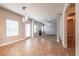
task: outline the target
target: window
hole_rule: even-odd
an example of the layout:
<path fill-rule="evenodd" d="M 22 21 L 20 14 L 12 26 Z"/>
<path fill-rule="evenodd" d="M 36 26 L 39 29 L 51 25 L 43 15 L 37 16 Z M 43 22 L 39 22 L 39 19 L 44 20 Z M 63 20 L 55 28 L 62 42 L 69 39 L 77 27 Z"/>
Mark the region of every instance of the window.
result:
<path fill-rule="evenodd" d="M 11 20 L 7 19 L 6 22 L 6 36 L 14 36 L 19 35 L 18 31 L 19 33 L 18 29 L 19 31 L 18 27 L 19 29 L 19 25 L 18 21 Z"/>
<path fill-rule="evenodd" d="M 25 35 L 26 37 L 30 37 L 31 35 L 30 36 L 31 32 L 31 29 L 30 24 L 25 24 L 25 32 L 26 30 Z"/>
<path fill-rule="evenodd" d="M 37 27 L 36 29 L 36 25 L 34 25 L 34 33 L 36 33 Z"/>

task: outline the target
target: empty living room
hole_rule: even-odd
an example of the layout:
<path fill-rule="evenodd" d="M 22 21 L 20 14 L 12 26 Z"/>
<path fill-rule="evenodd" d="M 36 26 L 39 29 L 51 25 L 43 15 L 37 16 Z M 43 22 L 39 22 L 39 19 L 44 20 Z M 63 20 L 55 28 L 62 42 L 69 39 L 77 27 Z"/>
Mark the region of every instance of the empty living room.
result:
<path fill-rule="evenodd" d="M 0 56 L 79 56 L 79 15 L 78 17 L 79 13 L 79 3 L 0 3 Z"/>

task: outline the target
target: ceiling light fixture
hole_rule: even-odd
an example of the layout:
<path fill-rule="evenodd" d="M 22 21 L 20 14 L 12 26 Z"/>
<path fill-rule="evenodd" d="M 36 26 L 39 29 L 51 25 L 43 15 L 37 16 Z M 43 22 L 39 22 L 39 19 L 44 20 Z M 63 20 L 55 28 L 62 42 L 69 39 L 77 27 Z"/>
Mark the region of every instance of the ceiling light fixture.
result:
<path fill-rule="evenodd" d="M 21 8 L 25 11 L 28 11 L 28 8 L 24 6 Z"/>
<path fill-rule="evenodd" d="M 27 14 L 26 15 L 23 19 L 23 23 L 24 22 L 28 21 L 28 17 L 29 18 Z M 27 7 L 23 6 L 22 8 L 25 12 L 26 14 L 28 10 L 28 8 Z"/>

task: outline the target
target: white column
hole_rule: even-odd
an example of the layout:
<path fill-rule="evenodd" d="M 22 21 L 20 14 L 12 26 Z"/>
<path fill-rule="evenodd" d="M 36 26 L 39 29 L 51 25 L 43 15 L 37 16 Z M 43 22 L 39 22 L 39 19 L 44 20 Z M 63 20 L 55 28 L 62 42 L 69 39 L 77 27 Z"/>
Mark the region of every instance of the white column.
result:
<path fill-rule="evenodd" d="M 32 19 L 32 32 L 31 35 L 32 33 L 32 38 L 34 38 L 34 21 Z"/>
<path fill-rule="evenodd" d="M 60 23 L 59 25 L 59 19 L 57 19 L 57 42 L 60 42 L 59 35 L 59 27 Z"/>

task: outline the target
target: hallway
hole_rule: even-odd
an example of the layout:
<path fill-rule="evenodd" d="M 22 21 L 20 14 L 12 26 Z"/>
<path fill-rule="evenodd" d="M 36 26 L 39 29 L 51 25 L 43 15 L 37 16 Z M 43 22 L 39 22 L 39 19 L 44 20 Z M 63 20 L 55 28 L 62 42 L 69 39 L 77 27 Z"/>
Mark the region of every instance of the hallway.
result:
<path fill-rule="evenodd" d="M 2 47 L 0 47 L 0 55 L 5 56 L 3 55 L 11 56 L 9 55 L 14 56 L 67 56 L 67 52 L 66 51 L 63 47 L 61 43 L 56 41 L 56 36 L 44 36 L 40 37 L 36 37 L 38 38 L 24 40 L 13 44 Z"/>

